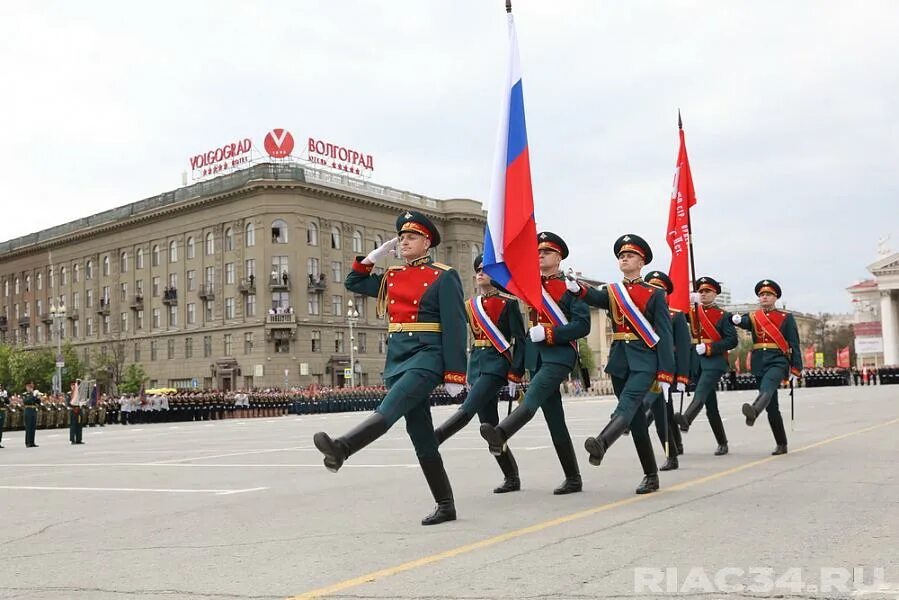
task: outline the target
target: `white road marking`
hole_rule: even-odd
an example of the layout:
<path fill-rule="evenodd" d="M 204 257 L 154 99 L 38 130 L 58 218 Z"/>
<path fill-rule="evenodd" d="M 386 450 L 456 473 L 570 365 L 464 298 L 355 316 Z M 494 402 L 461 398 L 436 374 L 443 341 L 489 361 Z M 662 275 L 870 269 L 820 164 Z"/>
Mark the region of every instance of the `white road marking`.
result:
<path fill-rule="evenodd" d="M 322 462 L 310 463 L 271 463 L 267 464 L 249 463 L 231 463 L 227 464 L 215 463 L 206 464 L 190 463 L 160 463 L 152 462 L 140 463 L 42 463 L 0 464 L 0 468 L 5 467 L 42 468 L 73 467 L 150 467 L 213 468 L 323 468 Z M 418 468 L 419 464 L 353 464 L 347 463 L 341 468 Z"/>
<path fill-rule="evenodd" d="M 100 492 L 139 492 L 162 493 L 200 493 L 220 495 L 229 495 L 266 490 L 268 487 L 262 487 L 232 490 L 222 489 L 177 489 L 155 488 L 118 488 L 96 487 L 67 487 L 45 486 L 4 486 L 0 485 L 0 490 L 23 490 L 46 491 L 77 491 Z"/>

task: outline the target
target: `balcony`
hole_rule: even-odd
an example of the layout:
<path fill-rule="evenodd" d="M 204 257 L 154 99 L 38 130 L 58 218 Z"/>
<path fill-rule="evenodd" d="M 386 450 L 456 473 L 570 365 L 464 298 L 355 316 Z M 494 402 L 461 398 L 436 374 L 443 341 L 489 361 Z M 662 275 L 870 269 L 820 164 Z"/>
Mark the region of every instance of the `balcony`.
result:
<path fill-rule="evenodd" d="M 5 316 L 0 316 L 0 331 L 7 331 L 8 329 L 8 318 Z"/>
<path fill-rule="evenodd" d="M 282 273 L 281 276 L 271 276 L 269 279 L 269 285 L 270 291 L 290 291 L 290 278 L 286 273 Z"/>
<path fill-rule="evenodd" d="M 243 279 L 240 282 L 238 289 L 241 294 L 250 295 L 255 295 L 256 293 L 255 276 L 250 276 L 249 278 Z"/>
<path fill-rule="evenodd" d="M 166 288 L 163 293 L 163 304 L 169 306 L 177 306 L 178 302 L 177 297 L 177 288 Z"/>
<path fill-rule="evenodd" d="M 208 283 L 199 286 L 198 297 L 204 300 L 214 300 L 215 298 L 214 284 Z"/>
<path fill-rule="evenodd" d="M 138 311 L 144 310 L 144 300 L 142 295 L 135 295 L 132 300 L 130 304 L 131 310 Z"/>
<path fill-rule="evenodd" d="M 73 308 L 75 309 L 71 309 L 67 310 L 66 316 L 71 320 L 78 320 L 79 318 L 79 309 L 77 308 Z"/>
<path fill-rule="evenodd" d="M 325 291 L 327 288 L 327 279 L 324 274 L 320 274 L 317 278 L 313 275 L 309 274 L 308 277 L 307 287 L 307 291 L 311 293 L 319 293 Z"/>
<path fill-rule="evenodd" d="M 52 323 L 53 319 L 53 318 L 49 312 L 45 312 L 41 313 L 40 318 L 43 323 L 48 324 Z"/>
<path fill-rule="evenodd" d="M 101 298 L 98 303 L 97 310 L 97 314 L 106 316 L 110 314 L 111 305 L 110 300 L 105 298 Z"/>
<path fill-rule="evenodd" d="M 30 317 L 26 315 L 27 316 L 20 317 L 18 321 L 19 327 L 22 328 L 26 328 L 30 326 Z"/>
<path fill-rule="evenodd" d="M 296 334 L 297 323 L 295 314 L 291 313 L 287 314 L 270 314 L 266 315 L 265 328 L 268 339 L 293 339 Z"/>

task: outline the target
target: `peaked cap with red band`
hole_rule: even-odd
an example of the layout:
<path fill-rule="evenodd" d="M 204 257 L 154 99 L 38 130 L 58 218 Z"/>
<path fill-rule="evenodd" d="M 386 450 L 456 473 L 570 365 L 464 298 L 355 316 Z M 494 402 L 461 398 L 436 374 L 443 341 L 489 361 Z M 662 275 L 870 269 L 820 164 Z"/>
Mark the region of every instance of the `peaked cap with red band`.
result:
<path fill-rule="evenodd" d="M 434 223 L 423 214 L 414 210 L 407 210 L 398 217 L 396 223 L 397 235 L 407 232 L 413 232 L 424 236 L 430 239 L 432 248 L 437 247 L 441 240 L 440 234 Z"/>
<path fill-rule="evenodd" d="M 625 234 L 618 239 L 614 245 L 614 253 L 617 258 L 623 252 L 632 252 L 637 254 L 644 259 L 644 264 L 648 264 L 652 261 L 653 255 L 650 246 L 644 239 L 637 235 L 633 234 Z"/>

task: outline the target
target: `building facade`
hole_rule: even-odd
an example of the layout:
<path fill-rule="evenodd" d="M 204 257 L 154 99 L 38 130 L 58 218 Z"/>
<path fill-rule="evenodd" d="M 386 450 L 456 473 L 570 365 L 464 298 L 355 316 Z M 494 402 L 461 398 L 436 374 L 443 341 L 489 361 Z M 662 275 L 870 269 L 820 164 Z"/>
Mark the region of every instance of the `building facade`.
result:
<path fill-rule="evenodd" d="M 375 299 L 352 296 L 342 283 L 356 256 L 366 254 L 395 235 L 395 218 L 412 207 L 432 217 L 444 237 L 433 258 L 456 267 L 469 294 L 473 279 L 472 258 L 482 250 L 485 215 L 479 202 L 465 199 L 437 200 L 301 165 L 265 163 L 0 244 L 0 342 L 28 347 L 56 345 L 56 330 L 88 361 L 102 353 L 117 355 L 124 364 L 140 363 L 150 378 L 150 385 L 223 389 L 307 385 L 345 385 L 349 368 L 356 384 L 380 384 L 386 350 L 386 327 L 376 313 Z M 350 300 L 359 316 L 350 333 L 347 312 Z M 52 317 L 64 306 L 65 318 Z"/>
<path fill-rule="evenodd" d="M 891 253 L 883 246 L 878 260 L 866 267 L 874 277 L 857 283 L 847 288 L 855 310 L 854 315 L 855 347 L 859 367 L 867 366 L 874 367 L 899 365 L 899 253 Z"/>

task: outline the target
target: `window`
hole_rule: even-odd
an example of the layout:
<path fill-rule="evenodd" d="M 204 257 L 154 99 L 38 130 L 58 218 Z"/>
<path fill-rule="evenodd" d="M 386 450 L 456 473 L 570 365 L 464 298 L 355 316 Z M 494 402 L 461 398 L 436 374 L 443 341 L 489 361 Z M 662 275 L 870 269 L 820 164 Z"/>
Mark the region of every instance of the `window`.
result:
<path fill-rule="evenodd" d="M 235 284 L 235 267 L 234 263 L 225 263 L 225 284 Z"/>
<path fill-rule="evenodd" d="M 93 264 L 92 260 L 88 260 L 85 265 L 85 280 L 89 280 L 93 279 Z M 26 277 L 26 292 L 28 285 L 28 280 Z"/>
<path fill-rule="evenodd" d="M 285 292 L 272 292 L 272 308 L 276 309 L 280 307 L 285 309 L 289 307 L 290 305 L 289 293 Z"/>
<path fill-rule="evenodd" d="M 209 334 L 203 337 L 204 357 L 210 357 L 212 354 L 212 338 Z"/>
<path fill-rule="evenodd" d="M 356 333 L 356 341 L 350 340 L 355 343 L 357 351 L 360 353 L 366 353 L 367 339 L 366 333 Z"/>
<path fill-rule="evenodd" d="M 274 352 L 279 353 L 290 354 L 290 339 L 285 339 L 279 338 L 274 340 Z"/>
<path fill-rule="evenodd" d="M 42 301 L 41 299 L 37 299 L 35 303 L 36 311 L 35 309 L 35 314 L 40 317 L 43 313 L 42 306 Z"/>
<path fill-rule="evenodd" d="M 252 354 L 254 345 L 254 335 L 251 331 L 244 334 L 244 354 Z"/>
<path fill-rule="evenodd" d="M 49 268 L 48 273 L 48 289 L 53 289 L 54 287 L 55 279 L 54 270 Z"/>
<path fill-rule="evenodd" d="M 85 307 L 89 309 L 93 307 L 93 290 L 87 289 L 85 292 Z"/>
<path fill-rule="evenodd" d="M 387 338 L 385 333 L 378 333 L 378 354 L 384 354 L 386 350 Z"/>
<path fill-rule="evenodd" d="M 160 264 L 160 250 L 158 245 L 153 245 L 151 251 L 151 267 L 158 267 Z"/>
<path fill-rule="evenodd" d="M 152 293 L 152 297 L 158 297 L 160 290 L 160 276 L 154 276 L 151 280 Z"/>
<path fill-rule="evenodd" d="M 73 292 L 72 295 L 72 306 L 74 310 L 78 310 L 80 307 L 80 297 L 79 292 Z"/>
<path fill-rule="evenodd" d="M 210 256 L 214 254 L 214 235 L 212 232 L 208 232 L 205 237 L 205 255 Z"/>
<path fill-rule="evenodd" d="M 365 320 L 365 311 L 367 303 L 366 297 L 359 295 L 354 295 L 353 301 L 354 303 L 354 307 L 359 314 L 359 319 Z"/>
<path fill-rule="evenodd" d="M 178 280 L 177 273 L 170 273 L 168 277 L 168 285 L 173 291 L 177 291 L 178 284 Z"/>
<path fill-rule="evenodd" d="M 187 303 L 187 324 L 192 325 L 196 323 L 196 303 Z"/>
<path fill-rule="evenodd" d="M 377 235 L 376 235 L 373 241 L 373 249 L 376 249 L 381 246 L 384 242 L 383 237 L 379 234 Z"/>
<path fill-rule="evenodd" d="M 80 333 L 79 320 L 73 320 L 72 323 L 72 334 L 74 338 L 80 337 Z"/>
<path fill-rule="evenodd" d="M 138 310 L 136 314 L 136 320 L 135 324 L 136 330 L 143 330 L 144 326 L 144 310 Z"/>
<path fill-rule="evenodd" d="M 251 276 L 255 278 L 256 274 L 255 263 L 255 259 L 247 259 L 245 262 L 245 274 L 247 278 L 251 277 Z"/>
<path fill-rule="evenodd" d="M 67 271 L 65 265 L 60 268 L 60 286 L 64 286 L 68 284 Z M 8 295 L 8 281 L 7 283 L 7 297 Z"/>
<path fill-rule="evenodd" d="M 150 343 L 150 360 L 152 361 L 156 361 L 157 359 L 157 341 L 155 340 L 151 340 Z"/>
<path fill-rule="evenodd" d="M 314 222 L 310 222 L 307 226 L 307 245 L 314 246 L 318 246 L 318 227 Z"/>
<path fill-rule="evenodd" d="M 177 312 L 177 305 L 170 305 L 168 308 L 168 323 L 170 327 L 175 327 L 178 325 L 177 318 L 178 313 Z"/>
<path fill-rule="evenodd" d="M 37 273 L 35 277 L 36 283 L 36 289 L 39 291 L 43 289 L 42 286 L 42 275 L 41 273 Z"/>
<path fill-rule="evenodd" d="M 133 348 L 133 352 L 134 362 L 137 363 L 141 361 L 141 346 L 139 342 L 135 342 Z"/>
<path fill-rule="evenodd" d="M 119 327 L 120 331 L 124 333 L 128 332 L 128 312 L 124 312 L 120 314 L 120 318 Z"/>
<path fill-rule="evenodd" d="M 270 277 L 272 283 L 278 283 L 279 279 L 283 283 L 285 274 L 289 274 L 288 265 L 288 256 L 273 256 Z"/>
<path fill-rule="evenodd" d="M 310 293 L 308 296 L 308 315 L 320 315 L 320 305 L 321 293 Z"/>
<path fill-rule="evenodd" d="M 207 300 L 204 305 L 205 307 L 205 321 L 208 322 L 212 321 L 214 318 L 214 302 L 210 300 Z"/>
<path fill-rule="evenodd" d="M 128 301 L 128 290 L 127 283 L 123 282 L 119 284 L 120 291 L 119 298 L 120 296 L 120 301 L 124 303 Z"/>
<path fill-rule="evenodd" d="M 255 294 L 247 294 L 245 297 L 245 302 L 244 317 L 256 317 L 256 298 Z"/>
<path fill-rule="evenodd" d="M 317 330 L 313 330 L 311 333 L 311 352 L 321 352 L 321 331 Z"/>
<path fill-rule="evenodd" d="M 230 227 L 225 229 L 224 236 L 225 251 L 234 251 L 234 240 L 233 231 Z"/>
<path fill-rule="evenodd" d="M 78 283 L 80 279 L 80 267 L 78 264 L 74 264 L 72 270 L 72 283 Z"/>
<path fill-rule="evenodd" d="M 352 248 L 354 252 L 359 253 L 363 252 L 363 238 L 362 233 L 357 230 L 353 232 L 352 243 Z"/>
<path fill-rule="evenodd" d="M 215 266 L 209 266 L 205 268 L 204 273 L 205 274 L 204 281 L 207 286 L 213 286 L 215 282 Z"/>
<path fill-rule="evenodd" d="M 135 253 L 135 269 L 144 269 L 144 253 L 142 248 L 138 248 Z"/>
<path fill-rule="evenodd" d="M 284 244 L 288 243 L 288 227 L 286 222 L 281 219 L 277 219 L 272 223 L 271 230 L 272 244 Z"/>
<path fill-rule="evenodd" d="M 167 358 L 170 360 L 174 358 L 175 352 L 175 340 L 170 338 L 167 342 Z"/>
<path fill-rule="evenodd" d="M 102 301 L 101 305 L 109 307 L 110 294 L 110 290 L 109 286 L 104 286 L 102 290 Z"/>
<path fill-rule="evenodd" d="M 120 273 L 124 273 L 128 272 L 128 256 L 127 252 L 122 252 L 120 256 Z"/>
<path fill-rule="evenodd" d="M 233 348 L 232 347 L 232 334 L 224 334 L 223 338 L 224 352 L 224 356 L 231 356 Z"/>
<path fill-rule="evenodd" d="M 245 229 L 245 247 L 251 247 L 255 245 L 255 229 L 253 223 L 247 223 Z"/>
<path fill-rule="evenodd" d="M 4 295 L 5 297 L 9 297 L 9 282 L 8 280 L 4 280 Z"/>
<path fill-rule="evenodd" d="M 196 270 L 189 270 L 186 272 L 187 286 L 187 291 L 194 291 L 196 288 Z"/>
<path fill-rule="evenodd" d="M 311 256 L 307 261 L 307 274 L 315 280 L 317 280 L 319 276 L 319 260 Z"/>
<path fill-rule="evenodd" d="M 233 297 L 229 298 L 225 298 L 225 319 L 235 319 L 235 301 Z"/>
<path fill-rule="evenodd" d="M 343 297 L 340 295 L 332 295 L 332 314 L 335 316 L 341 316 L 344 314 L 343 305 Z"/>
<path fill-rule="evenodd" d="M 89 336 L 93 336 L 94 334 L 93 322 L 93 318 L 89 316 L 86 320 L 86 335 Z"/>
<path fill-rule="evenodd" d="M 103 315 L 102 320 L 102 334 L 110 334 L 110 325 L 111 319 L 109 315 Z"/>
<path fill-rule="evenodd" d="M 334 249 L 341 249 L 341 233 L 338 227 L 334 226 L 331 230 L 330 238 L 331 248 Z"/>
<path fill-rule="evenodd" d="M 110 274 L 110 261 L 108 255 L 103 257 L 102 262 L 102 275 L 108 277 Z"/>
<path fill-rule="evenodd" d="M 174 263 L 178 261 L 178 257 L 177 246 L 176 241 L 173 240 L 169 242 L 169 263 Z"/>
<path fill-rule="evenodd" d="M 141 297 L 142 299 L 144 292 L 143 281 L 144 280 L 140 279 L 135 281 L 135 291 L 136 295 Z"/>
<path fill-rule="evenodd" d="M 194 259 L 196 255 L 195 245 L 194 238 L 191 236 L 186 239 L 186 259 Z"/>
<path fill-rule="evenodd" d="M 160 328 L 161 320 L 160 308 L 152 308 L 152 328 L 156 329 Z"/>
<path fill-rule="evenodd" d="M 14 294 L 18 295 L 20 292 L 20 281 L 18 277 L 16 277 L 15 280 L 14 290 Z"/>
<path fill-rule="evenodd" d="M 192 338 L 189 337 L 185 339 L 185 358 L 192 358 L 193 353 L 192 342 Z"/>
<path fill-rule="evenodd" d="M 331 261 L 332 282 L 338 283 L 343 281 L 343 270 L 342 263 L 338 261 Z"/>
<path fill-rule="evenodd" d="M 337 353 L 344 353 L 344 332 L 340 331 L 335 332 L 335 336 L 334 351 Z"/>

